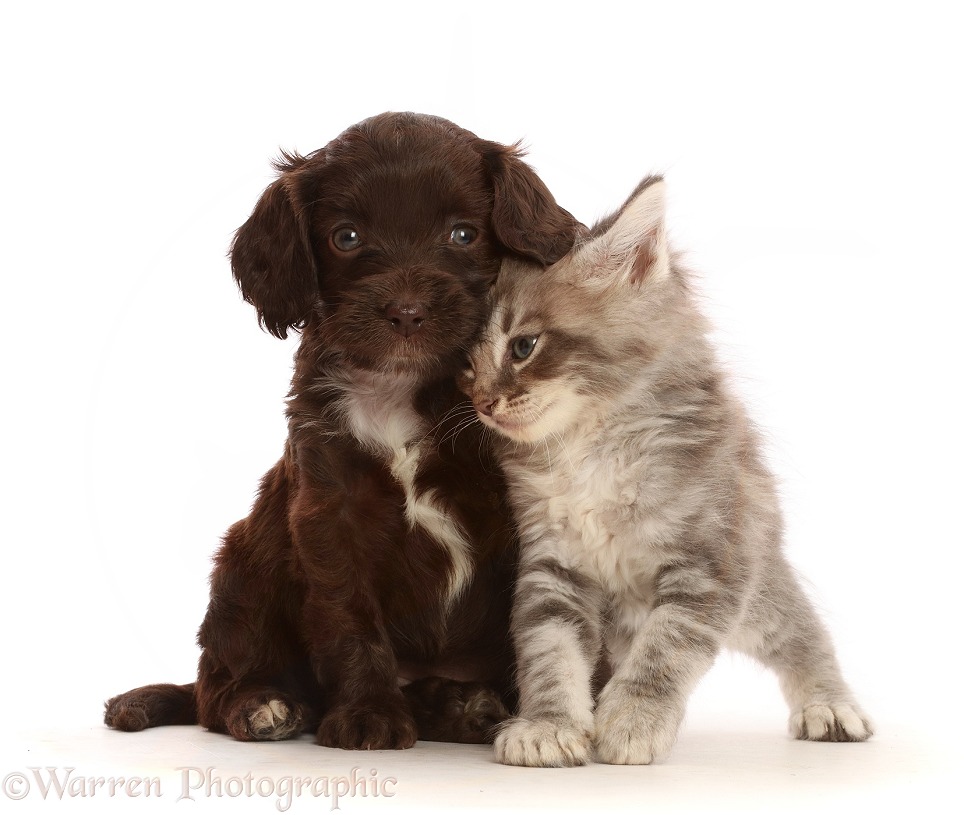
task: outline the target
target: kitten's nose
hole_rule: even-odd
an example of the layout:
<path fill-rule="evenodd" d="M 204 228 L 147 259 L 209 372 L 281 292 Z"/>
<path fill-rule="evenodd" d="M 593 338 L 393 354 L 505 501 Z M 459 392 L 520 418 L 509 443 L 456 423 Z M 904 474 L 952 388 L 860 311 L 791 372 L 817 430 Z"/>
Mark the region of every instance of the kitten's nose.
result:
<path fill-rule="evenodd" d="M 418 331 L 426 317 L 426 310 L 422 303 L 393 301 L 385 307 L 385 316 L 391 323 L 393 330 L 407 338 Z"/>
<path fill-rule="evenodd" d="M 492 416 L 492 412 L 497 400 L 486 397 L 483 397 L 473 403 L 478 412 L 486 416 Z"/>

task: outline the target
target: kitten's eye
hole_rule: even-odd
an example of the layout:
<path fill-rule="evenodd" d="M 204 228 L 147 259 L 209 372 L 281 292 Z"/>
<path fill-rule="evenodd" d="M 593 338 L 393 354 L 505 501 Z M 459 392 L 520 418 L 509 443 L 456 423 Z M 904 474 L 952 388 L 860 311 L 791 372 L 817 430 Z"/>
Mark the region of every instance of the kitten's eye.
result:
<path fill-rule="evenodd" d="M 361 243 L 360 233 L 353 227 L 341 227 L 333 232 L 330 237 L 330 242 L 333 248 L 342 252 L 349 252 L 359 247 Z"/>
<path fill-rule="evenodd" d="M 518 337 L 511 343 L 511 352 L 514 359 L 523 360 L 529 357 L 532 353 L 537 343 L 538 337 Z"/>
<path fill-rule="evenodd" d="M 450 235 L 451 242 L 460 246 L 466 246 L 474 242 L 478 235 L 478 231 L 472 227 L 461 225 L 454 228 Z"/>

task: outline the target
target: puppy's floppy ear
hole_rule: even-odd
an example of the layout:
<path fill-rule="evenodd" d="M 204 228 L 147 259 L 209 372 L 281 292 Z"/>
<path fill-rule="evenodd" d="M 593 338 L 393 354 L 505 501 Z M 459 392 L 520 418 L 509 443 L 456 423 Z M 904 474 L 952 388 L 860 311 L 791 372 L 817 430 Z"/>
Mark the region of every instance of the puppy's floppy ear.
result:
<path fill-rule="evenodd" d="M 492 181 L 494 192 L 492 223 L 497 239 L 509 250 L 545 265 L 554 263 L 571 249 L 577 235 L 583 228 L 569 212 L 559 206 L 546 186 L 536 174 L 521 158 L 524 154 L 517 145 L 505 146 L 494 142 L 479 140 L 484 165 Z"/>
<path fill-rule="evenodd" d="M 296 198 L 296 177 L 293 171 L 305 161 L 299 157 L 285 156 L 286 163 L 276 165 L 283 174 L 265 190 L 248 219 L 237 231 L 230 252 L 232 271 L 245 300 L 256 308 L 260 322 L 271 334 L 284 339 L 288 329 L 299 329 L 305 325 L 318 294 L 317 272 Z"/>

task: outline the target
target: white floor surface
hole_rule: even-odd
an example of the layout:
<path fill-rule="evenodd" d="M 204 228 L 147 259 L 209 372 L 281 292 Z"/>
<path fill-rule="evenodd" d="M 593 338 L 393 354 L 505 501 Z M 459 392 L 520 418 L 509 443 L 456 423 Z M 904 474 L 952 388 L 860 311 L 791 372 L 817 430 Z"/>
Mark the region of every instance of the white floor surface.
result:
<path fill-rule="evenodd" d="M 666 761 L 646 767 L 592 766 L 549 770 L 504 767 L 494 762 L 490 747 L 421 742 L 408 751 L 352 753 L 318 747 L 309 738 L 283 743 L 246 744 L 193 727 L 165 727 L 134 734 L 118 733 L 97 725 L 86 728 L 38 730 L 14 735 L 2 753 L 4 812 L 128 811 L 133 812 L 321 812 L 368 813 L 480 811 L 515 812 L 529 811 L 702 813 L 889 812 L 962 812 L 953 756 L 922 733 L 893 725 L 865 744 L 823 744 L 795 742 L 764 722 L 702 717 L 699 722 L 685 726 L 675 749 Z"/>

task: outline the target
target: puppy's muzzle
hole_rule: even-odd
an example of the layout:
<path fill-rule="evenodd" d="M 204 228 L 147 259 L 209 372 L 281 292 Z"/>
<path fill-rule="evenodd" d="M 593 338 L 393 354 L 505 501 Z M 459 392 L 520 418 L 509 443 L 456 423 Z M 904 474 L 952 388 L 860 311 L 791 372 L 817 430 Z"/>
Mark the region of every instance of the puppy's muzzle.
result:
<path fill-rule="evenodd" d="M 394 331 L 406 338 L 411 336 L 420 329 L 427 316 L 427 310 L 422 303 L 411 300 L 393 301 L 385 307 L 384 314 L 391 324 Z"/>

